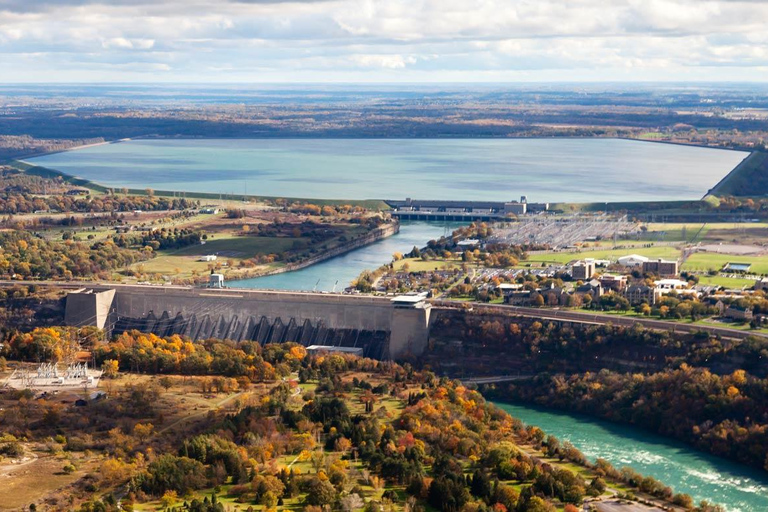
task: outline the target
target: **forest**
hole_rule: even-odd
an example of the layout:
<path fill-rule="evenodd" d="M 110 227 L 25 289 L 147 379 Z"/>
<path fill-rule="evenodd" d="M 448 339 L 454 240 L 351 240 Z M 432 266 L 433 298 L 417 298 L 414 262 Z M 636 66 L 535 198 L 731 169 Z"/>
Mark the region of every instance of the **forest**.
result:
<path fill-rule="evenodd" d="M 91 243 L 68 241 L 58 243 L 35 237 L 24 231 L 5 231 L 0 234 L 0 274 L 27 279 L 71 279 L 77 277 L 94 277 L 110 279 L 112 271 L 149 258 L 152 253 L 145 251 L 135 251 L 119 247 L 110 240 Z"/>
<path fill-rule="evenodd" d="M 503 512 L 575 512 L 585 499 L 616 497 L 677 505 L 702 512 L 717 512 L 721 508 L 705 503 L 694 505 L 690 498 L 630 469 L 616 469 L 602 459 L 590 464 L 576 448 L 511 417 L 459 383 L 407 366 L 338 354 L 310 354 L 300 345 L 233 344 L 222 339 L 198 343 L 176 337 L 160 338 L 133 332 L 104 345 L 88 341 L 105 372 L 110 397 L 77 411 L 52 399 L 30 401 L 26 392 L 2 393 L 0 451 L 10 457 L 24 452 L 32 440 L 50 439 L 49 444 L 66 462 L 65 470 L 80 475 L 67 493 L 54 493 L 45 500 L 49 510 L 116 511 L 119 491 L 122 505 L 132 508 L 151 502 L 163 510 L 225 511 L 223 502 L 248 505 L 250 510 L 276 510 L 286 507 L 312 512 L 331 509 L 373 512 L 381 510 Z M 197 394 L 225 393 L 250 394 L 255 398 L 203 416 L 182 436 L 164 434 L 161 398 L 184 386 L 180 404 Z M 9 334 L 4 356 L 12 360 L 34 358 L 42 352 L 66 360 L 76 333 L 71 327 Z M 89 452 L 98 455 L 97 471 L 83 472 Z M 153 375 L 156 370 L 169 375 L 140 380 L 141 371 Z"/>

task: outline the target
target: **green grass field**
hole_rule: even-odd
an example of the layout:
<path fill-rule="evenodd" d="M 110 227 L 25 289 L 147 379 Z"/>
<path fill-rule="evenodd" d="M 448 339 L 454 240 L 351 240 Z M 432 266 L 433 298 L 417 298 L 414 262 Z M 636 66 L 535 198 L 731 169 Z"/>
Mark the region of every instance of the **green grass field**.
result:
<path fill-rule="evenodd" d="M 442 260 L 430 261 L 425 261 L 419 258 L 408 258 L 395 262 L 394 265 L 395 270 L 402 270 L 406 262 L 408 265 L 409 272 L 432 271 L 437 269 L 440 270 L 448 268 L 453 268 L 460 267 L 462 263 L 461 260 L 454 260 L 446 261 Z"/>
<path fill-rule="evenodd" d="M 764 274 L 768 273 L 768 255 L 764 256 L 744 256 L 712 253 L 700 252 L 691 255 L 682 267 L 683 270 L 705 271 L 710 270 L 720 270 L 726 264 L 730 262 L 749 263 L 752 265 L 749 273 Z"/>
<path fill-rule="evenodd" d="M 553 263 L 564 264 L 572 260 L 587 258 L 616 260 L 620 257 L 631 254 L 636 254 L 652 258 L 676 259 L 680 257 L 680 252 L 677 248 L 669 246 L 656 246 L 652 247 L 635 247 L 617 250 L 611 249 L 590 251 L 572 252 L 565 252 L 530 255 L 528 260 L 521 262 L 521 266 L 530 263 Z"/>
<path fill-rule="evenodd" d="M 748 279 L 742 279 L 719 276 L 710 276 L 704 275 L 699 277 L 699 284 L 706 285 L 719 286 L 727 288 L 735 288 L 750 287 L 754 285 L 755 281 Z"/>

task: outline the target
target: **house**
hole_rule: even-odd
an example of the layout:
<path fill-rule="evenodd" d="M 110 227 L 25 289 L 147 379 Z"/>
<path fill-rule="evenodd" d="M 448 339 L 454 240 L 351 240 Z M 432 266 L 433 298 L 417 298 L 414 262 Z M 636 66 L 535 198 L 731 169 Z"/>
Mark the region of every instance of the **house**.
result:
<path fill-rule="evenodd" d="M 768 278 L 760 278 L 762 279 L 756 281 L 754 287 L 755 290 L 763 290 L 768 289 Z"/>
<path fill-rule="evenodd" d="M 643 284 L 634 284 L 627 287 L 624 292 L 624 297 L 628 300 L 631 305 L 637 305 L 642 303 L 646 303 L 650 305 L 654 305 L 658 297 L 658 292 L 655 287 L 651 287 Z"/>
<path fill-rule="evenodd" d="M 216 261 L 217 259 L 217 255 L 202 255 L 198 260 L 198 261 L 205 262 L 209 262 Z"/>
<path fill-rule="evenodd" d="M 199 213 L 204 214 L 217 214 L 219 213 L 219 209 L 214 207 L 203 207 L 199 212 Z"/>
<path fill-rule="evenodd" d="M 662 276 L 673 276 L 678 275 L 678 261 L 667 260 L 659 259 L 647 261 L 642 264 L 642 272 L 648 274 L 656 274 Z"/>
<path fill-rule="evenodd" d="M 635 254 L 632 254 L 618 258 L 618 263 L 625 267 L 635 267 L 642 266 L 642 264 L 650 260 L 646 257 Z"/>

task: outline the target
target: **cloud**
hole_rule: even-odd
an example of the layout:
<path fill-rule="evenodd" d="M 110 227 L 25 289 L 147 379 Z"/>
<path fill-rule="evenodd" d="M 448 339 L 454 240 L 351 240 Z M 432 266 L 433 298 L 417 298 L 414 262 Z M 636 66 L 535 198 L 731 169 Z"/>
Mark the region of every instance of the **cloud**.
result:
<path fill-rule="evenodd" d="M 169 77 L 181 80 L 258 80 L 268 78 L 282 81 L 360 79 L 446 80 L 529 79 L 589 79 L 614 75 L 620 80 L 685 79 L 698 75 L 727 81 L 735 76 L 761 81 L 768 62 L 768 2 L 715 0 L 467 0 L 231 0 L 214 3 L 204 0 L 0 0 L 0 59 L 9 65 L 23 63 L 29 77 L 51 71 L 63 80 L 77 81 L 108 69 L 107 80 L 146 79 L 142 70 L 166 70 Z M 24 79 L 23 74 L 16 74 L 11 79 Z"/>
<path fill-rule="evenodd" d="M 406 67 L 406 65 L 413 64 L 417 62 L 416 58 L 412 56 L 405 57 L 401 55 L 353 55 L 348 58 L 353 63 L 362 67 L 369 68 L 401 69 Z"/>
<path fill-rule="evenodd" d="M 102 41 L 102 48 L 107 49 L 150 50 L 154 46 L 155 42 L 153 39 L 129 39 L 122 37 L 116 37 Z"/>

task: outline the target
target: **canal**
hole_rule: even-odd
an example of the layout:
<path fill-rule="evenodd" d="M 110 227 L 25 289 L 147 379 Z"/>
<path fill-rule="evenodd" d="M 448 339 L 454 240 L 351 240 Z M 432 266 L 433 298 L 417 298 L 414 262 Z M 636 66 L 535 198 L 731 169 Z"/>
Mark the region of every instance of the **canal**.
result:
<path fill-rule="evenodd" d="M 422 248 L 430 240 L 449 234 L 463 224 L 457 223 L 425 222 L 405 222 L 401 223 L 400 233 L 351 252 L 300 270 L 268 276 L 228 282 L 228 286 L 234 287 L 263 289 L 332 291 L 335 286 L 336 291 L 341 291 L 346 287 L 365 270 L 373 270 L 390 262 L 395 252 L 408 253 L 415 246 Z"/>
<path fill-rule="evenodd" d="M 603 458 L 618 468 L 628 466 L 645 475 L 651 476 L 670 486 L 676 492 L 682 492 L 691 495 L 696 503 L 705 500 L 722 505 L 730 512 L 756 512 L 768 511 L 768 474 L 697 451 L 683 444 L 631 427 L 593 419 L 583 416 L 525 405 L 515 405 L 493 402 L 499 407 L 527 424 L 535 425 L 563 441 L 569 441 L 589 459 Z"/>

